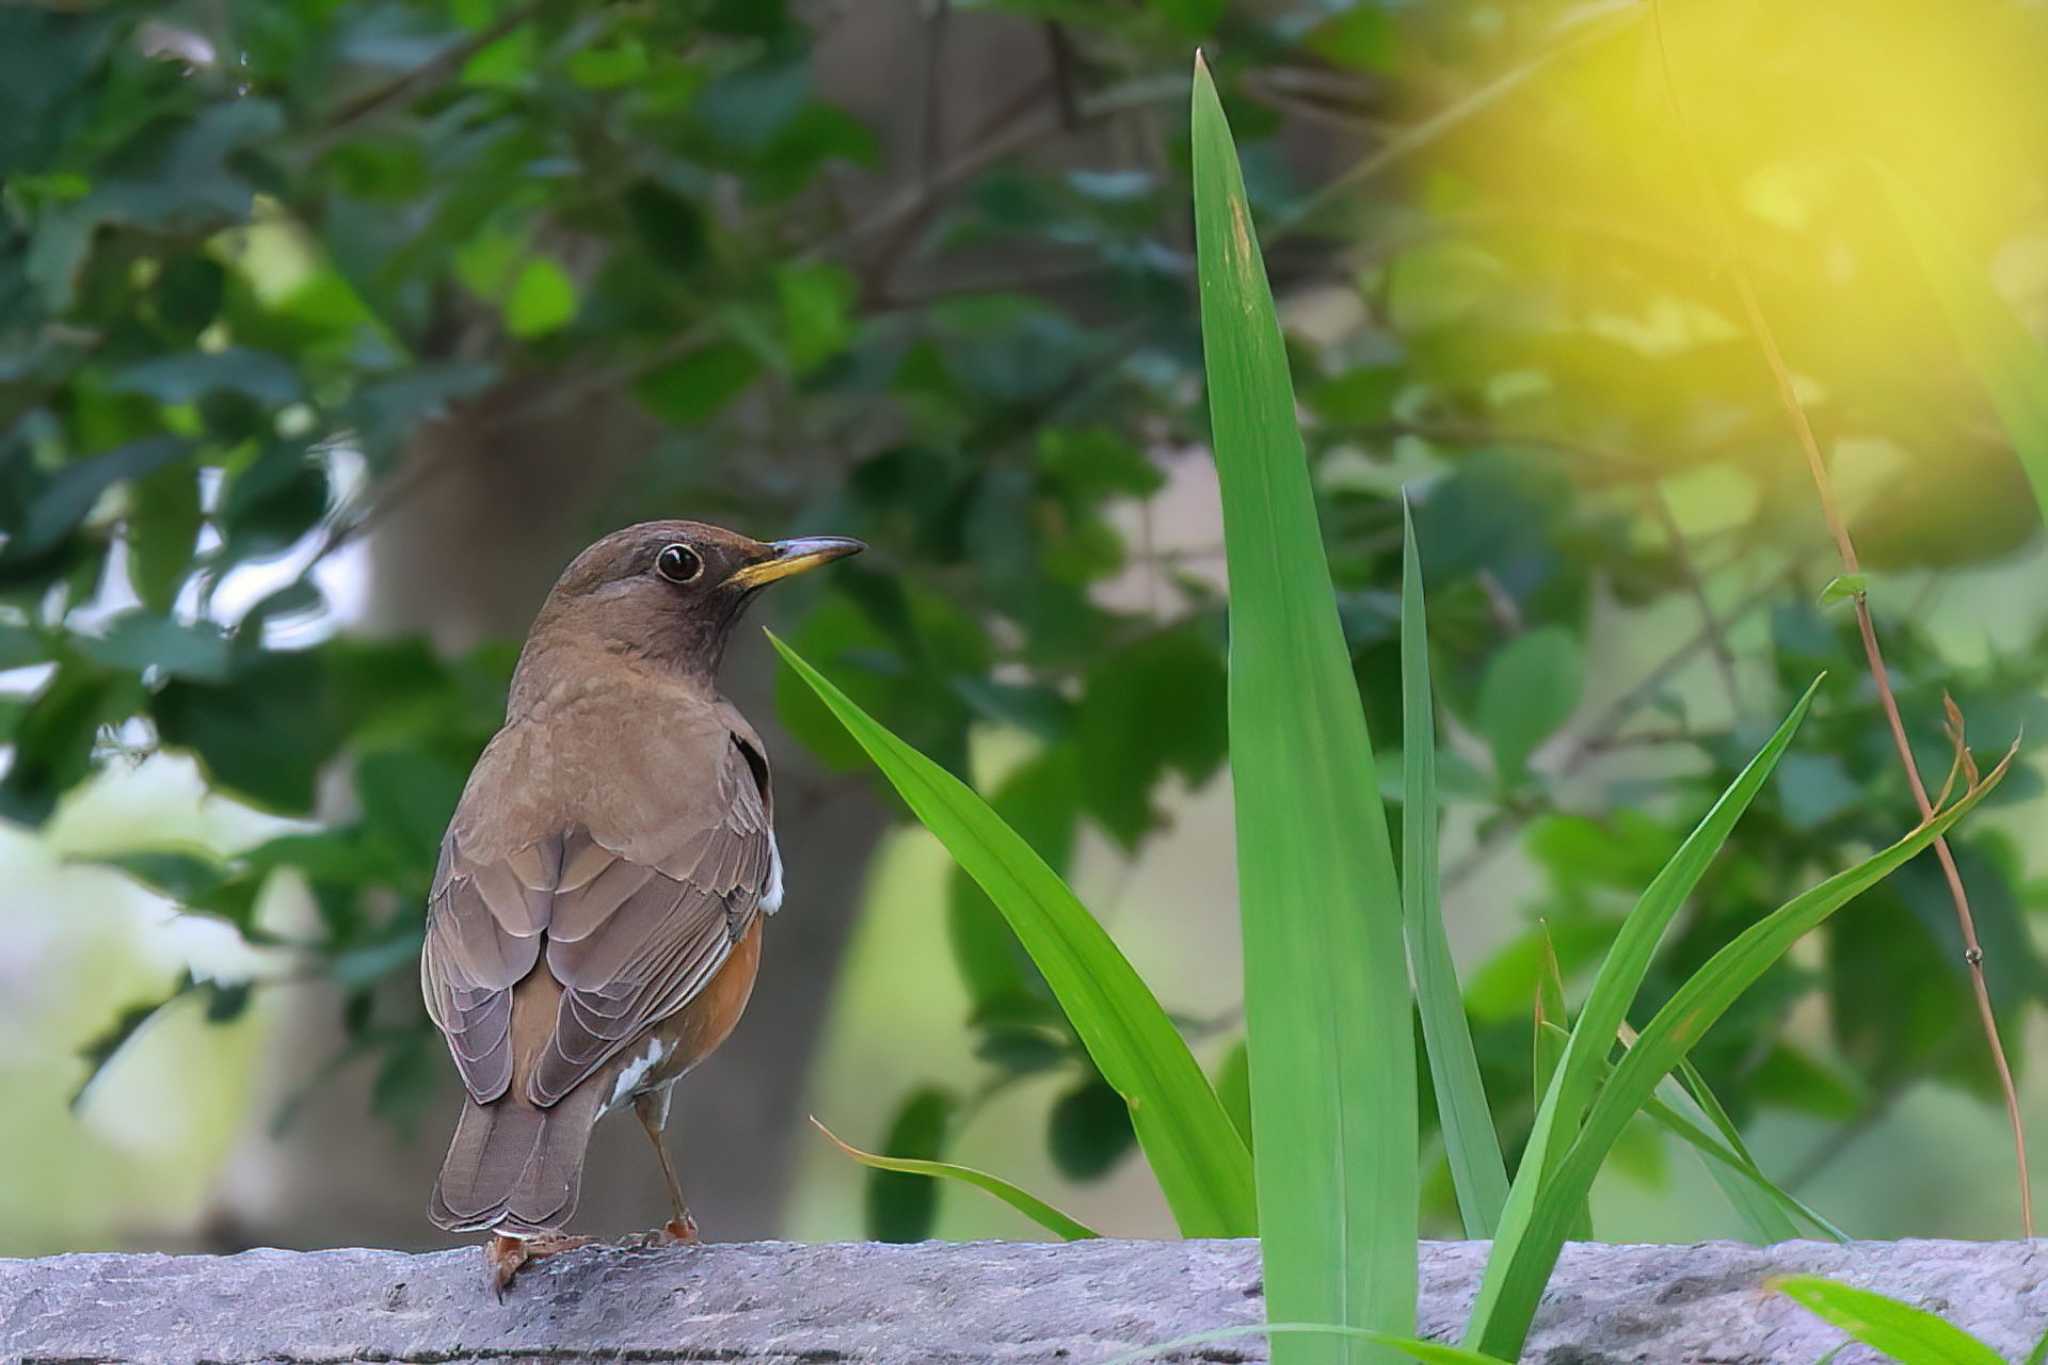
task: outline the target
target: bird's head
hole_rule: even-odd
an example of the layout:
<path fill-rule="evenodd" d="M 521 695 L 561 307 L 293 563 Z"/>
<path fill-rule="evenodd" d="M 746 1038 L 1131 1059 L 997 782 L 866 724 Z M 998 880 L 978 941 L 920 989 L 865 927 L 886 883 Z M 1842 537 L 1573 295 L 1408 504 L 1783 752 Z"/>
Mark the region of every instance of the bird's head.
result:
<path fill-rule="evenodd" d="M 529 641 L 573 641 L 618 654 L 661 661 L 707 677 L 716 671 L 729 635 L 755 594 L 766 585 L 865 549 L 861 541 L 841 537 L 811 537 L 763 542 L 705 523 L 676 520 L 640 523 L 604 537 L 579 554 L 558 579 L 535 622 Z"/>

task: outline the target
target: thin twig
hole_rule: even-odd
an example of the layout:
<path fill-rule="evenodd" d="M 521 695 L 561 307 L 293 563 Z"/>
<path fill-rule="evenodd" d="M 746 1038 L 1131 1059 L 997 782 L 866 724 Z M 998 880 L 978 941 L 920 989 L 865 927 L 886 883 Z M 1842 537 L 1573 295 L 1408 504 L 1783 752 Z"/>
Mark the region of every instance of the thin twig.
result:
<path fill-rule="evenodd" d="M 358 122 L 394 104 L 404 102 L 455 77 L 475 55 L 536 16 L 549 0 L 523 0 L 480 30 L 439 50 L 429 59 L 342 105 L 327 121 L 311 145 L 311 154 L 317 158 L 344 132 Z"/>
<path fill-rule="evenodd" d="M 1771 372 L 1779 398 L 1806 459 L 1845 574 L 1861 572 L 1855 547 L 1834 495 L 1833 485 L 1807 414 L 1742 261 L 1735 235 L 1715 183 L 1700 155 L 1673 78 L 1659 0 L 1649 0 L 1665 89 L 1694 173 L 1722 244 L 1724 263 L 1749 326 Z M 2024 1128 L 2015 1085 L 2002 1044 L 1983 966 L 1983 955 L 1963 882 L 1945 836 L 1934 841 L 1934 848 L 1953 901 L 1965 949 L 1965 957 L 1989 1051 L 2000 1082 L 2015 1147 L 2023 1233 L 2031 1240 L 2034 1227 Z M 1854 597 L 1854 608 L 1868 668 L 1910 788 L 1923 822 L 1934 812 L 1893 693 L 1865 593 Z"/>

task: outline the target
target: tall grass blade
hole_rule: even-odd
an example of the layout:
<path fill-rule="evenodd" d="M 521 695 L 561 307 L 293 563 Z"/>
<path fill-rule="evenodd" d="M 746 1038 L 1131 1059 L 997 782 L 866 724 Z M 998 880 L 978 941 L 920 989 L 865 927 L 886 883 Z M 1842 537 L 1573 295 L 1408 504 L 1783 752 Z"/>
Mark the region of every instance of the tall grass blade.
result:
<path fill-rule="evenodd" d="M 1908 1365 L 2003 1365 L 2001 1355 L 1980 1339 L 1932 1314 L 1883 1295 L 1814 1276 L 1791 1275 L 1772 1278 L 1768 1285 L 1868 1346 Z"/>
<path fill-rule="evenodd" d="M 1709 1123 L 1726 1150 L 1726 1170 L 1710 1161 L 1709 1169 L 1734 1208 L 1749 1222 L 1758 1244 L 1768 1245 L 1798 1237 L 1797 1219 L 1803 1218 L 1829 1238 L 1843 1244 L 1850 1240 L 1842 1230 L 1768 1178 L 1747 1147 L 1741 1133 L 1690 1059 L 1682 1060 L 1673 1076 L 1660 1083 L 1658 1092 L 1673 1111 L 1694 1122 Z M 1634 1034 L 1627 1030 L 1623 1041 L 1633 1044 Z"/>
<path fill-rule="evenodd" d="M 1982 382 L 2033 489 L 2044 518 L 2048 521 L 2048 352 L 1997 293 L 1984 266 L 1969 257 L 1914 187 L 1881 163 L 1875 168 L 1898 220 L 1969 363 Z"/>
<path fill-rule="evenodd" d="M 1538 975 L 1533 1007 L 1534 1029 L 1532 1068 L 1535 1102 L 1539 1108 L 1560 1067 L 1570 1040 L 1570 1028 L 1560 964 L 1546 922 L 1542 925 L 1542 968 Z M 1569 1240 L 1590 1241 L 1593 1235 L 1590 1199 L 1581 1202 L 1567 1234 Z"/>
<path fill-rule="evenodd" d="M 1254 1336 L 1282 1338 L 1293 1335 L 1324 1336 L 1362 1341 L 1384 1347 L 1425 1365 L 1502 1365 L 1491 1357 L 1443 1343 L 1330 1324 L 1270 1323 L 1209 1330 L 1162 1342 L 1111 1357 L 1100 1365 L 1138 1365 L 1142 1362 L 1162 1362 L 1190 1348 Z"/>
<path fill-rule="evenodd" d="M 1781 757 L 1810 706 L 1819 682 L 1818 677 L 1760 752 L 1738 776 L 1664 866 L 1624 920 L 1600 968 L 1552 1082 L 1542 1099 L 1515 1178 L 1468 1329 L 1468 1344 L 1479 1343 L 1504 1288 L 1501 1278 L 1528 1232 L 1540 1189 L 1545 1187 L 1577 1133 L 1581 1115 L 1605 1069 L 1607 1058 L 1663 933 Z"/>
<path fill-rule="evenodd" d="M 1438 839 L 1438 808 L 1433 697 L 1424 594 L 1412 518 L 1403 500 L 1404 542 L 1401 626 L 1403 717 L 1403 854 L 1401 882 L 1405 936 L 1446 1154 L 1467 1238 L 1492 1239 L 1508 1194 L 1508 1181 L 1496 1129 L 1485 1094 L 1442 915 Z"/>
<path fill-rule="evenodd" d="M 1229 729 L 1235 805 L 1253 1127 L 1268 1314 L 1273 1320 L 1325 1322 L 1405 1335 L 1413 1329 L 1417 1286 L 1418 1176 L 1417 1085 L 1399 890 L 1363 711 L 1339 626 L 1284 349 L 1229 129 L 1212 79 L 1197 58 L 1191 124 L 1199 289 L 1212 435 L 1221 488 L 1230 604 Z M 1277 1365 L 1389 1357 L 1343 1338 L 1291 1338 L 1273 1343 Z"/>
<path fill-rule="evenodd" d="M 1757 1242 L 1768 1244 L 1797 1238 L 1799 1232 L 1793 1217 L 1803 1217 L 1838 1243 L 1849 1240 L 1833 1224 L 1768 1179 L 1745 1150 L 1728 1142 L 1702 1108 L 1675 1079 L 1660 1081 L 1652 1099 L 1645 1103 L 1644 1113 L 1662 1129 L 1693 1147 L 1736 1211 L 1750 1226 Z M 1567 1039 L 1567 1031 L 1542 1021 L 1538 1031 L 1549 1035 L 1560 1050 Z M 1576 1222 L 1567 1232 L 1567 1240 L 1587 1240 L 1581 1228 L 1591 1222 L 1589 1212 L 1583 1225 Z"/>
<path fill-rule="evenodd" d="M 1766 1245 L 1797 1238 L 1799 1229 L 1791 1214 L 1797 1209 L 1825 1231 L 1833 1228 L 1732 1151 L 1718 1134 L 1701 1121 L 1696 1108 L 1682 1090 L 1669 1081 L 1660 1083 L 1653 1098 L 1645 1104 L 1645 1112 L 1663 1129 L 1693 1147 L 1739 1216 L 1750 1226 L 1753 1241 Z"/>
<path fill-rule="evenodd" d="M 1105 931 L 1060 878 L 973 790 L 879 724 L 784 642 L 770 634 L 784 661 L 816 692 L 929 830 L 988 895 L 1039 969 L 1104 1079 L 1126 1099 L 1137 1136 L 1183 1235 L 1191 1237 L 1251 1236 L 1258 1230 L 1250 1156 L 1203 1072 L 1160 1004 Z"/>
<path fill-rule="evenodd" d="M 872 1169 L 953 1180 L 985 1191 L 1065 1241 L 1099 1238 L 1100 1234 L 1060 1210 L 1001 1177 L 963 1165 L 927 1159 L 893 1157 L 861 1150 L 843 1141 L 813 1116 L 810 1122 L 846 1156 Z"/>
<path fill-rule="evenodd" d="M 1737 936 L 1688 979 L 1642 1031 L 1586 1113 L 1585 1125 L 1534 1197 L 1527 1220 L 1497 1240 L 1467 1330 L 1465 1345 L 1509 1360 L 1517 1357 L 1541 1294 L 1565 1240 L 1573 1213 L 1627 1122 L 1728 1007 L 1797 941 L 1838 909 L 1930 845 L 1998 784 L 2011 756 L 1978 787 L 1890 847 L 1794 898 Z M 1545 1104 L 1555 1099 L 1564 1079 L 1562 1072 Z M 1574 1046 L 1588 1027 L 1583 1015 Z"/>

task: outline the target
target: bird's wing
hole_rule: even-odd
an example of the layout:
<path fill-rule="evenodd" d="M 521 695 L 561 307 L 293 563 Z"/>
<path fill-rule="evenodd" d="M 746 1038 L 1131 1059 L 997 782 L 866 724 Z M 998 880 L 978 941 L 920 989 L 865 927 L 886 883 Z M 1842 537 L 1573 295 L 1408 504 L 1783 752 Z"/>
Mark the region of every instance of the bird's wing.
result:
<path fill-rule="evenodd" d="M 489 861 L 467 859 L 452 825 L 430 900 L 422 973 L 429 1012 L 446 1036 L 466 1087 L 480 1104 L 502 1096 L 519 1073 L 526 1098 L 541 1106 L 553 1104 L 660 1020 L 684 1007 L 710 982 L 755 921 L 774 858 L 766 768 L 756 739 L 729 730 L 701 789 L 675 789 L 662 805 L 676 814 L 665 827 L 632 831 L 580 824 Z M 563 989 L 553 1030 L 528 1048 L 511 1034 L 511 988 L 542 960 Z"/>

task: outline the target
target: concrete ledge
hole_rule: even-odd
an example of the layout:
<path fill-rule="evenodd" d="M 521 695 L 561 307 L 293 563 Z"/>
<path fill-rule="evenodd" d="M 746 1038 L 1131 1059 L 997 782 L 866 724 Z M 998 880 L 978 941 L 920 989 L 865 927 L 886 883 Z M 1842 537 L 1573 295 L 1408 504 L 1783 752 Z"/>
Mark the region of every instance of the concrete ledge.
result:
<path fill-rule="evenodd" d="M 484 1290 L 479 1252 L 254 1251 L 230 1257 L 88 1254 L 0 1263 L 0 1362 L 337 1365 L 372 1361 L 440 1365 L 509 1361 L 737 1362 L 741 1365 L 853 1362 L 899 1365 L 1038 1362 L 1093 1365 L 1126 1350 L 1211 1328 L 1257 1322 L 1262 1308 L 1257 1252 L 1253 1243 L 1103 1241 L 1066 1246 L 1025 1243 L 805 1246 L 771 1243 L 637 1250 L 591 1246 L 527 1269 L 502 1305 Z M 2017 1360 L 2048 1327 L 2048 1243 L 1909 1243 L 1653 1246 L 1575 1245 L 1567 1250 L 1524 1358 L 1552 1365 L 1618 1365 L 1622 1362 L 1812 1363 L 1842 1337 L 1761 1285 L 1769 1274 L 1799 1270 L 1844 1279 L 1938 1311 Z M 1483 1263 L 1485 1244 L 1436 1242 L 1423 1248 L 1421 1326 L 1425 1335 L 1454 1339 Z M 1264 1342 L 1248 1338 L 1157 1357 L 1186 1362 L 1264 1361 Z M 1848 1350 L 1841 1365 L 1878 1357 Z"/>

